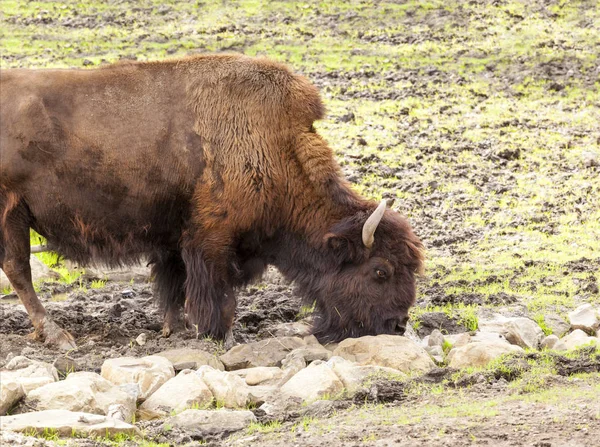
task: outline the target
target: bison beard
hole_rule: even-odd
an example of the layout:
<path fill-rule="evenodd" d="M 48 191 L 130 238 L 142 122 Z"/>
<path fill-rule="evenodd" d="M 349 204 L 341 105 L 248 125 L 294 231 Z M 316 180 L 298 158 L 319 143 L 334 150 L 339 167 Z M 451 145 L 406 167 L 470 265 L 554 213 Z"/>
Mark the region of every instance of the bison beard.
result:
<path fill-rule="evenodd" d="M 317 90 L 305 79 L 273 61 L 234 55 L 206 55 L 161 62 L 121 63 L 93 70 L 5 70 L 0 72 L 0 264 L 23 303 L 40 338 L 65 348 L 74 346 L 74 339 L 50 320 L 32 288 L 29 264 L 29 228 L 47 238 L 49 248 L 80 263 L 128 264 L 150 257 L 156 295 L 165 316 L 163 334 L 167 337 L 180 321 L 182 307 L 198 333 L 223 338 L 230 333 L 236 309 L 234 290 L 260 277 L 267 265 L 275 265 L 309 303 L 316 302 L 315 335 L 327 341 L 378 333 L 402 333 L 415 295 L 415 276 L 423 267 L 422 245 L 406 220 L 393 211 L 357 195 L 342 178 L 330 149 L 312 126 L 325 113 Z"/>

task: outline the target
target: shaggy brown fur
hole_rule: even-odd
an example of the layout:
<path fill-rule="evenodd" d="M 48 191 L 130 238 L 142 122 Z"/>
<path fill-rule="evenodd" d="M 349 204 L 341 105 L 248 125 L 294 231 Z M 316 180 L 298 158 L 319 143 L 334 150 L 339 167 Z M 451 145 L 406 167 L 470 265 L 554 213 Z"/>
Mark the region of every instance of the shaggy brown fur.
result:
<path fill-rule="evenodd" d="M 260 276 L 267 264 L 273 264 L 298 285 L 300 293 L 311 302 L 316 301 L 319 313 L 315 328 L 318 335 L 329 340 L 401 330 L 415 297 L 414 274 L 422 268 L 421 244 L 404 219 L 388 209 L 375 234 L 375 245 L 369 250 L 361 242 L 361 228 L 377 204 L 359 197 L 341 177 L 331 150 L 311 125 L 325 114 L 318 92 L 305 78 L 272 61 L 235 55 L 207 55 L 159 62 L 121 63 L 94 70 L 6 70 L 1 72 L 0 155 L 0 264 L 25 304 L 40 335 L 46 336 L 41 322 L 47 316 L 29 284 L 29 227 L 46 237 L 50 248 L 80 263 L 129 264 L 149 255 L 152 260 L 158 298 L 165 309 L 167 334 L 183 304 L 190 320 L 201 332 L 222 338 L 232 326 L 235 308 L 234 289 Z"/>

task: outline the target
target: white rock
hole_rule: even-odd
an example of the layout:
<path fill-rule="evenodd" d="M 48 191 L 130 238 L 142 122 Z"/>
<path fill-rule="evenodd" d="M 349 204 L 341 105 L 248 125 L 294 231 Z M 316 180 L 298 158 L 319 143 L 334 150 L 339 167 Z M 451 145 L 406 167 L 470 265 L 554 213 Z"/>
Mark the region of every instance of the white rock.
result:
<path fill-rule="evenodd" d="M 528 318 L 522 317 L 515 317 L 507 318 L 501 315 L 496 315 L 493 320 L 483 320 L 479 322 L 479 328 L 481 332 L 492 332 L 501 334 L 512 344 L 520 346 L 524 348 L 530 348 L 537 349 L 541 340 L 545 335 L 537 323 Z"/>
<path fill-rule="evenodd" d="M 218 434 L 222 436 L 244 429 L 253 422 L 256 422 L 256 418 L 252 412 L 248 411 L 216 410 L 200 410 L 190 409 L 168 419 L 166 424 L 180 429 L 187 433 L 206 435 L 214 435 Z"/>
<path fill-rule="evenodd" d="M 60 436 L 72 436 L 74 432 L 78 435 L 87 436 L 96 436 L 100 437 L 113 436 L 118 434 L 137 435 L 141 435 L 138 429 L 134 426 L 120 420 L 109 418 L 105 416 L 80 412 L 73 412 L 65 410 L 46 410 L 44 411 L 25 413 L 12 416 L 6 416 L 0 417 L 0 425 L 3 431 L 24 432 L 28 434 L 34 433 L 41 434 L 49 430 L 54 431 Z"/>
<path fill-rule="evenodd" d="M 375 365 L 389 367 L 407 373 L 414 371 L 419 372 L 426 372 L 435 367 L 435 365 L 425 350 L 415 342 L 402 336 L 386 335 L 379 335 L 377 336 L 368 336 L 357 338 L 347 339 L 341 342 L 334 352 L 334 355 L 339 356 L 362 365 Z"/>
<path fill-rule="evenodd" d="M 453 368 L 476 367 L 486 366 L 490 361 L 504 354 L 524 351 L 521 347 L 502 342 L 488 341 L 482 341 L 471 343 L 465 346 L 452 349 L 448 357 L 450 359 L 449 366 Z"/>
<path fill-rule="evenodd" d="M 311 326 L 305 323 L 301 322 L 289 322 L 287 323 L 280 323 L 274 327 L 272 333 L 274 337 L 304 337 L 309 335 L 311 331 Z"/>
<path fill-rule="evenodd" d="M 111 404 L 122 404 L 126 410 L 125 421 L 131 421 L 136 408 L 136 402 L 131 396 L 97 374 L 90 372 L 76 372 L 68 375 L 65 380 L 48 384 L 30 392 L 26 399 L 27 405 L 37 411 L 50 410 L 65 410 L 106 415 Z"/>
<path fill-rule="evenodd" d="M 283 376 L 284 373 L 282 369 L 275 367 L 256 367 L 254 368 L 250 368 L 232 371 L 232 373 L 239 376 L 245 380 L 246 384 L 250 386 L 263 385 L 272 385 L 278 383 Z"/>
<path fill-rule="evenodd" d="M 200 377 L 191 370 L 183 370 L 175 377 L 169 380 L 141 404 L 139 412 L 142 419 L 146 420 L 169 415 L 172 411 L 179 412 L 193 407 L 204 408 L 210 406 L 213 400 L 213 395 L 209 388 Z"/>
<path fill-rule="evenodd" d="M 276 385 L 257 385 L 250 387 L 248 398 L 248 402 L 257 406 L 259 406 L 268 401 L 272 400 L 281 393 L 279 391 L 280 387 Z"/>
<path fill-rule="evenodd" d="M 583 304 L 568 314 L 569 319 L 572 329 L 576 330 L 578 329 L 592 335 L 600 326 L 600 321 L 596 309 L 590 304 Z"/>
<path fill-rule="evenodd" d="M 396 369 L 372 365 L 361 366 L 338 356 L 333 356 L 327 363 L 341 381 L 345 389 L 345 393 L 349 396 L 353 396 L 363 385 L 366 380 L 372 377 L 390 377 L 397 378 L 406 377 L 406 375 Z"/>
<path fill-rule="evenodd" d="M 105 360 L 103 364 L 101 370 L 102 377 L 117 385 L 132 383 L 137 383 L 140 390 L 140 394 L 139 398 L 143 400 L 147 398 L 171 378 L 175 376 L 174 370 L 170 361 L 163 357 L 159 356 L 149 356 L 141 358 L 124 357 Z"/>
<path fill-rule="evenodd" d="M 296 337 L 281 337 L 277 338 L 272 338 L 252 343 L 235 346 L 226 353 L 219 357 L 228 371 L 259 366 L 280 366 L 282 361 L 290 351 L 300 347 L 306 346 L 306 342 L 300 338 Z"/>
<path fill-rule="evenodd" d="M 194 363 L 193 370 L 203 365 L 208 365 L 219 370 L 224 370 L 224 364 L 214 355 L 202 350 L 189 348 L 179 348 L 177 349 L 167 350 L 152 355 L 163 357 L 167 359 L 175 366 L 178 364 L 189 363 Z"/>
<path fill-rule="evenodd" d="M 333 398 L 338 396 L 343 392 L 344 388 L 343 384 L 330 366 L 319 361 L 312 363 L 307 367 L 296 374 L 291 378 L 280 388 L 283 395 L 299 398 L 306 402 L 310 402 L 328 397 Z"/>
<path fill-rule="evenodd" d="M 146 333 L 140 333 L 136 339 L 136 343 L 140 346 L 141 346 L 145 345 L 147 341 L 147 337 L 148 337 Z"/>
<path fill-rule="evenodd" d="M 471 342 L 471 336 L 467 333 L 461 333 L 459 334 L 455 334 L 445 335 L 445 341 L 446 341 L 454 348 L 456 348 L 464 346 Z"/>
<path fill-rule="evenodd" d="M 492 342 L 510 344 L 502 334 L 495 332 L 479 332 L 469 338 L 471 343 L 476 342 Z"/>
<path fill-rule="evenodd" d="M 195 374 L 203 380 L 210 390 L 218 405 L 222 405 L 226 408 L 244 408 L 249 401 L 249 396 L 250 390 L 243 379 L 233 373 L 217 370 L 209 366 L 205 365 L 199 368 Z"/>
<path fill-rule="evenodd" d="M 581 329 L 577 329 L 561 339 L 560 342 L 562 342 L 567 350 L 575 349 L 575 348 L 592 343 L 598 344 L 599 340 L 595 337 L 589 336 Z"/>
<path fill-rule="evenodd" d="M 48 363 L 32 360 L 22 356 L 17 356 L 9 361 L 4 370 L 0 371 L 0 379 L 3 383 L 16 382 L 21 385 L 26 396 L 31 391 L 37 388 L 58 380 L 58 372 L 56 368 Z"/>
<path fill-rule="evenodd" d="M 22 386 L 18 381 L 14 380 L 4 380 L 0 372 L 0 416 L 5 415 L 8 410 L 16 403 L 25 396 L 25 393 Z"/>
<path fill-rule="evenodd" d="M 547 349 L 551 350 L 554 349 L 559 339 L 556 335 L 551 334 L 543 339 L 541 343 L 541 348 L 543 349 Z"/>

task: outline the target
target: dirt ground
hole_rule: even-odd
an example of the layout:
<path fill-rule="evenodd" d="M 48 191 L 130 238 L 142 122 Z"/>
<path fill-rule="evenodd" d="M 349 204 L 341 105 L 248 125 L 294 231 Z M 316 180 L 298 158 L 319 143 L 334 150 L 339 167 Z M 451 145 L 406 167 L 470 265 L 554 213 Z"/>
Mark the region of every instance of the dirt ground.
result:
<path fill-rule="evenodd" d="M 204 2 L 89 2 L 74 4 L 49 1 L 24 3 L 1 0 L 6 38 L 0 43 L 2 67 L 88 67 L 124 58 L 156 59 L 198 52 L 232 51 L 269 56 L 288 63 L 321 88 L 329 116 L 316 127 L 332 145 L 345 175 L 364 196 L 397 198 L 395 208 L 408 217 L 427 248 L 427 273 L 419 282 L 418 298 L 411 322 L 421 337 L 440 323 L 428 324 L 429 313 L 451 316 L 442 328 L 450 332 L 466 331 L 467 314 L 480 318 L 494 314 L 530 316 L 550 333 L 550 318 L 561 318 L 582 302 L 599 304 L 600 256 L 600 81 L 600 12 L 595 1 L 434 1 L 270 2 L 262 7 L 250 1 Z M 197 439 L 150 422 L 144 429 L 150 441 L 174 445 L 202 441 L 209 445 L 317 446 L 321 445 L 428 446 L 596 446 L 600 437 L 600 374 L 594 365 L 562 374 L 557 369 L 532 378 L 532 387 L 504 377 L 475 379 L 466 386 L 450 386 L 451 381 L 431 381 L 409 387 L 386 383 L 376 394 L 388 397 L 312 405 L 279 424 L 268 424 L 222 439 Z M 95 290 L 90 282 L 42 284 L 40 294 L 51 316 L 75 336 L 79 349 L 70 353 L 78 370 L 98 372 L 104 359 L 122 355 L 143 356 L 171 348 L 191 347 L 219 353 L 223 346 L 186 332 L 162 338 L 160 314 L 152 304 L 152 284 L 109 283 Z M 268 336 L 278 323 L 296 321 L 304 315 L 292 288 L 273 274 L 240 293 L 234 332 L 238 344 Z M 61 354 L 26 337 L 33 330 L 24 309 L 10 295 L 0 300 L 0 368 L 12 353 L 53 363 Z M 141 332 L 147 334 L 147 343 L 141 347 L 134 341 Z M 78 446 L 98 445 L 99 441 L 76 440 Z"/>

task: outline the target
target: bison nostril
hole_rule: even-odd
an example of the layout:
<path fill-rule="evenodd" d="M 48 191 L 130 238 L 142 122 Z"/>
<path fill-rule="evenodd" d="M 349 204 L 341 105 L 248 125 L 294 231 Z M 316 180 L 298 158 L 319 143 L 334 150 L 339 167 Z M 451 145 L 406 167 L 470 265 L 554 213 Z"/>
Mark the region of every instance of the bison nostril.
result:
<path fill-rule="evenodd" d="M 406 327 L 401 325 L 399 323 L 395 325 L 394 331 L 396 335 L 402 335 L 405 333 Z"/>

